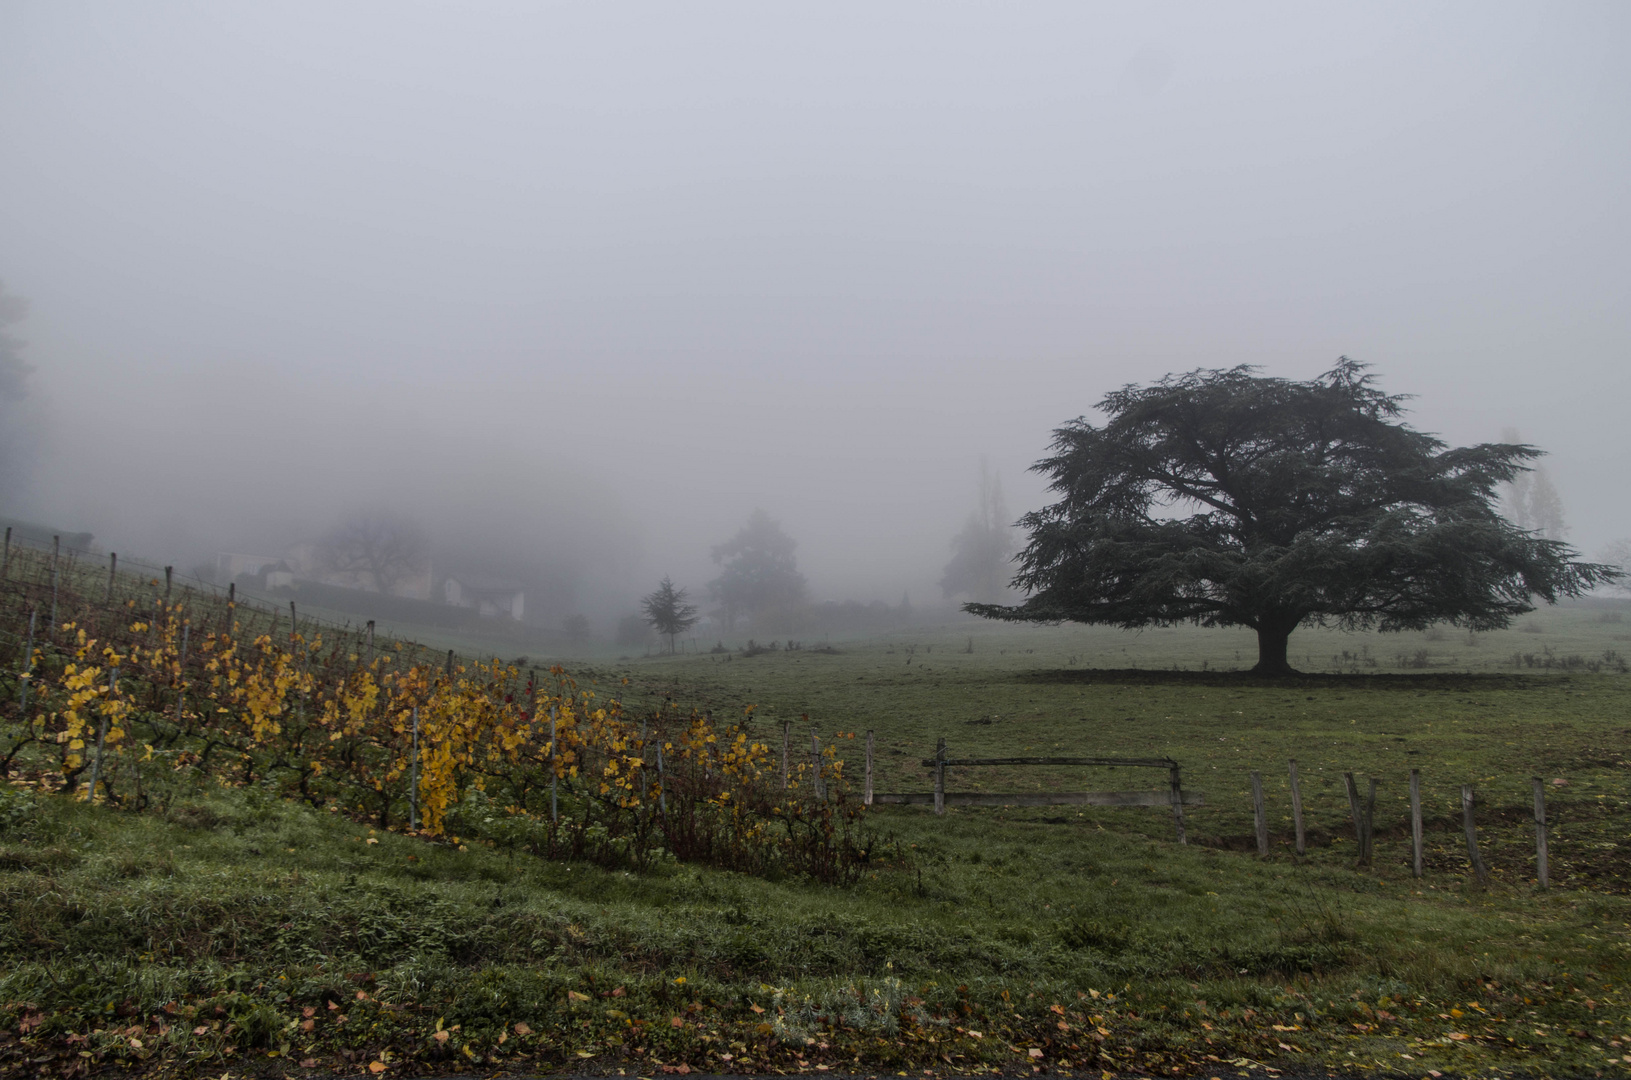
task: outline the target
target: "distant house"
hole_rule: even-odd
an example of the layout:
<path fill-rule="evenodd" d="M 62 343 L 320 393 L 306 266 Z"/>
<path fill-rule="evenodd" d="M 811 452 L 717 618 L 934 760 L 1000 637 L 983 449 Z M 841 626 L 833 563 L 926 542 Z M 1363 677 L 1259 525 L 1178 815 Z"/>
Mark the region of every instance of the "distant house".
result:
<path fill-rule="evenodd" d="M 334 569 L 318 541 L 305 541 L 288 546 L 284 556 L 295 578 L 343 588 L 374 592 L 379 591 L 372 574 L 366 568 Z M 431 600 L 435 594 L 431 560 L 427 555 L 420 566 L 402 572 L 389 590 L 388 594 L 411 599 Z"/>
<path fill-rule="evenodd" d="M 524 589 L 520 582 L 513 579 L 472 574 L 461 574 L 447 577 L 442 584 L 443 599 L 450 605 L 477 610 L 482 616 L 512 619 L 519 622 L 523 619 L 525 598 Z"/>
<path fill-rule="evenodd" d="M 264 587 L 267 589 L 290 588 L 294 586 L 295 576 L 293 570 L 286 561 L 280 561 L 263 569 Z"/>
<path fill-rule="evenodd" d="M 231 582 L 243 577 L 260 577 L 268 567 L 282 564 L 282 560 L 276 556 L 221 553 L 216 556 L 216 568 L 217 580 L 223 582 Z"/>

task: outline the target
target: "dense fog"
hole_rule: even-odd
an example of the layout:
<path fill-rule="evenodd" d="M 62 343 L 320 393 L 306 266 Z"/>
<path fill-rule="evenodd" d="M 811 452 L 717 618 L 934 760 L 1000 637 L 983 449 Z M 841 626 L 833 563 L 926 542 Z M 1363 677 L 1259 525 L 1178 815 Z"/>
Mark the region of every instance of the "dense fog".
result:
<path fill-rule="evenodd" d="M 532 618 L 587 612 L 603 634 L 666 574 L 699 599 L 716 568 L 710 554 L 762 510 L 793 541 L 811 601 L 938 605 L 954 537 L 999 510 L 1013 518 L 1047 498 L 1028 466 L 1045 453 L 1051 430 L 1119 386 L 1176 371 L 1247 363 L 1302 380 L 1349 356 L 1372 366 L 1385 390 L 1414 394 L 1412 423 L 1456 443 L 1495 441 L 1508 429 L 1543 447 L 1569 541 L 1590 556 L 1631 532 L 1624 407 L 1631 395 L 1630 8 L 1619 3 L 1364 4 L 691 5 L 78 3 L 5 1 L 0 12 L 0 266 L 27 378 L 0 391 L 0 516 L 95 533 L 99 545 L 191 568 L 215 566 L 224 552 L 284 556 L 367 514 L 411 521 L 435 565 L 527 584 Z"/>

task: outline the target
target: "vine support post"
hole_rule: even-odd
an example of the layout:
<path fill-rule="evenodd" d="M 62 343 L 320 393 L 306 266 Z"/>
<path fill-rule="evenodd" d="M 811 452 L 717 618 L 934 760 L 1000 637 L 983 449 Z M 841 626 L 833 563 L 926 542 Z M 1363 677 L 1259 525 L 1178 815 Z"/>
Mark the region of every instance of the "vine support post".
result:
<path fill-rule="evenodd" d="M 367 621 L 366 636 L 367 660 L 371 667 L 374 659 L 374 649 L 375 621 L 371 619 Z"/>
<path fill-rule="evenodd" d="M 820 749 L 816 729 L 812 725 L 811 734 L 812 790 L 816 799 L 821 800 L 825 798 L 825 784 L 822 777 Z"/>
<path fill-rule="evenodd" d="M 101 770 L 107 727 L 107 716 L 105 710 L 100 717 L 96 747 L 89 786 L 87 802 L 94 803 L 95 796 Z M 108 689 L 110 699 L 116 691 L 119 668 L 114 666 L 110 672 Z"/>
<path fill-rule="evenodd" d="M 225 621 L 224 636 L 230 638 L 234 627 L 236 601 L 235 597 L 236 587 L 235 582 L 229 582 Z"/>
<path fill-rule="evenodd" d="M 450 648 L 447 653 L 445 676 L 447 685 L 451 687 L 453 678 L 454 650 Z"/>
<path fill-rule="evenodd" d="M 9 573 L 9 567 L 12 527 L 8 525 L 5 530 L 3 556 L 0 556 L 0 581 L 5 580 Z"/>
<path fill-rule="evenodd" d="M 1293 811 L 1296 854 L 1300 857 L 1305 855 L 1306 846 L 1304 817 L 1297 763 L 1295 759 L 1290 759 L 1289 766 L 1290 789 Z"/>
<path fill-rule="evenodd" d="M 552 824 L 558 824 L 559 817 L 558 810 L 558 772 L 556 764 L 557 756 L 557 711 L 553 706 L 550 711 L 550 751 L 549 755 L 551 783 L 550 788 L 551 810 L 551 818 Z"/>
<path fill-rule="evenodd" d="M 165 579 L 164 600 L 167 605 L 172 592 L 173 566 L 164 566 Z"/>
<path fill-rule="evenodd" d="M 51 585 L 52 589 L 51 610 L 51 616 L 48 631 L 54 641 L 58 616 L 59 566 L 60 544 L 60 535 L 54 535 L 51 565 Z"/>
<path fill-rule="evenodd" d="M 419 796 L 418 768 L 419 764 L 419 708 L 415 705 L 412 711 L 409 802 L 410 816 L 410 829 L 417 832 L 419 826 L 417 812 Z"/>
<path fill-rule="evenodd" d="M 1183 813 L 1183 799 L 1181 783 L 1181 768 L 1174 760 L 1171 765 L 1169 771 L 1169 781 L 1174 818 L 1177 842 L 1182 845 L 1187 845 L 1187 837 Z"/>
<path fill-rule="evenodd" d="M 37 608 L 30 610 L 26 650 L 19 679 L 19 710 L 26 714 L 29 688 L 32 678 L 33 660 L 37 613 Z M 27 723 L 27 718 L 25 714 L 22 719 Z"/>
<path fill-rule="evenodd" d="M 116 578 L 117 568 L 117 552 L 110 552 L 109 572 L 106 586 L 104 602 L 110 604 L 112 600 Z"/>
<path fill-rule="evenodd" d="M 874 732 L 871 728 L 866 731 L 864 783 L 864 804 L 870 806 L 873 802 Z"/>
<path fill-rule="evenodd" d="M 185 665 L 188 657 L 190 630 L 190 620 L 183 621 L 181 644 L 177 668 L 178 694 L 176 708 L 176 723 L 180 726 L 183 716 L 186 683 L 185 676 Z"/>
<path fill-rule="evenodd" d="M 1423 826 L 1421 806 L 1421 781 L 1419 768 L 1410 770 L 1409 793 L 1411 817 L 1412 845 L 1412 871 L 1415 878 L 1421 878 L 1423 874 Z"/>
<path fill-rule="evenodd" d="M 790 736 L 791 721 L 784 721 L 784 726 L 781 757 L 781 787 L 784 792 L 788 789 L 790 777 L 789 770 Z"/>

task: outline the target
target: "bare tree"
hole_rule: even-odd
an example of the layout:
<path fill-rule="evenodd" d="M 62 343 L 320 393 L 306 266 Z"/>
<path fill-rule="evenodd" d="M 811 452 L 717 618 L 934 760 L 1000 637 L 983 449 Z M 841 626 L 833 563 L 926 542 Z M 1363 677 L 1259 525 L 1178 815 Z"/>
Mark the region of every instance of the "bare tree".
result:
<path fill-rule="evenodd" d="M 30 391 L 30 376 L 35 368 L 23 359 L 24 341 L 8 332 L 8 328 L 28 316 L 28 301 L 5 291 L 4 283 L 0 281 L 0 497 L 12 498 L 24 487 L 33 457 L 30 436 L 35 434 L 38 420 L 25 403 Z"/>
<path fill-rule="evenodd" d="M 349 518 L 326 533 L 318 543 L 318 557 L 324 568 L 332 572 L 365 575 L 375 591 L 391 594 L 404 579 L 425 570 L 428 554 L 428 543 L 422 529 L 410 518 L 388 511 L 371 511 Z"/>
<path fill-rule="evenodd" d="M 1608 543 L 1599 556 L 1599 561 L 1615 567 L 1628 576 L 1614 583 L 1613 588 L 1625 595 L 1631 595 L 1631 538 L 1620 538 Z"/>
<path fill-rule="evenodd" d="M 1570 530 L 1565 523 L 1561 497 L 1544 467 L 1536 465 L 1520 472 L 1501 487 L 1502 510 L 1507 518 L 1522 529 L 1537 533 L 1547 539 L 1562 541 Z M 1522 446 L 1518 431 L 1509 427 L 1502 432 L 1503 443 Z"/>
<path fill-rule="evenodd" d="M 756 509 L 734 537 L 713 547 L 712 559 L 721 569 L 720 576 L 708 584 L 709 595 L 721 604 L 720 612 L 728 628 L 733 627 L 739 614 L 746 613 L 756 619 L 768 616 L 783 615 L 803 604 L 806 594 L 806 580 L 797 570 L 794 552 L 798 544 L 761 509 Z"/>
<path fill-rule="evenodd" d="M 1001 599 L 1007 585 L 1005 570 L 1014 549 L 1010 519 L 998 477 L 982 457 L 979 480 L 977 508 L 971 513 L 962 530 L 952 541 L 953 557 L 946 566 L 939 584 L 946 599 L 961 594 L 978 603 L 994 603 Z"/>

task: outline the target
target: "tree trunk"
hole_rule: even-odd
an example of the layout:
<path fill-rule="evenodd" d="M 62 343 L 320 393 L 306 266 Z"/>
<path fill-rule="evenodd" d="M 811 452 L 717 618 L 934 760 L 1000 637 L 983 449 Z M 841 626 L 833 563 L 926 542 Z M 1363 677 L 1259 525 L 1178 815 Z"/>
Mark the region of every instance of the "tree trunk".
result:
<path fill-rule="evenodd" d="M 1289 636 L 1300 620 L 1265 617 L 1259 623 L 1257 629 L 1259 641 L 1259 660 L 1251 670 L 1253 674 L 1274 676 L 1294 674 L 1294 670 L 1289 664 L 1287 656 Z"/>

